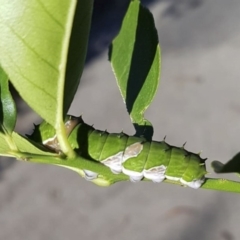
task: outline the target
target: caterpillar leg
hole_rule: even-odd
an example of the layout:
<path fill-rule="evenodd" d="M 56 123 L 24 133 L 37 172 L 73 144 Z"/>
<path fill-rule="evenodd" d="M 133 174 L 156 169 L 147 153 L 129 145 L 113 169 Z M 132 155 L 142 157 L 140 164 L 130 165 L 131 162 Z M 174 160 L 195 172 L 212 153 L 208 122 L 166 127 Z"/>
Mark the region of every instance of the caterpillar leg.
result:
<path fill-rule="evenodd" d="M 84 175 L 85 180 L 90 181 L 96 179 L 98 176 L 99 175 L 95 172 L 93 172 L 89 170 L 84 169 L 83 171 L 85 175 L 85 177 Z"/>
<path fill-rule="evenodd" d="M 147 169 L 145 169 L 143 173 L 144 177 L 148 179 L 153 181 L 154 183 L 158 183 L 162 182 L 165 178 L 165 172 L 167 168 L 163 165 L 155 167 L 145 170 Z"/>
<path fill-rule="evenodd" d="M 186 186 L 196 189 L 200 188 L 203 183 L 204 183 L 205 179 L 205 177 L 201 178 L 203 179 L 198 179 L 191 181 L 193 182 L 188 182 L 186 181 L 181 178 L 180 181 L 184 186 Z"/>

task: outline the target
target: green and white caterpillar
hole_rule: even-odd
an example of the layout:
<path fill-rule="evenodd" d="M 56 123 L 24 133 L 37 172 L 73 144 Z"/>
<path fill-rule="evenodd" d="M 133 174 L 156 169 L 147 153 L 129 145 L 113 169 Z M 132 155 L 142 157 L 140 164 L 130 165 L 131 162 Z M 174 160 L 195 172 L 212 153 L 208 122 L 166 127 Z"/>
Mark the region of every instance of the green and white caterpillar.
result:
<path fill-rule="evenodd" d="M 123 133 L 109 133 L 105 131 L 96 130 L 94 127 L 84 123 L 81 117 L 69 117 L 65 124 L 67 132 L 69 136 L 68 138 L 72 148 L 87 158 L 97 161 L 110 168 L 112 172 L 116 174 L 123 173 L 128 176 L 132 182 L 136 182 L 140 181 L 144 178 L 151 180 L 154 182 L 162 182 L 165 178 L 174 181 L 179 181 L 185 186 L 197 189 L 204 183 L 206 171 L 205 162 L 206 159 L 202 159 L 199 154 L 192 153 L 184 149 L 184 147 L 177 147 L 169 145 L 164 140 L 160 142 L 154 141 L 149 142 L 142 138 L 127 135 Z M 36 130 L 32 136 L 36 141 L 36 136 L 40 137 L 44 145 L 53 150 L 59 151 L 58 143 L 55 136 L 53 136 L 54 130 L 45 132 L 44 124 L 39 126 L 43 129 L 36 134 Z M 98 177 L 98 173 L 93 172 L 86 169 L 84 171 L 86 180 L 92 180 Z"/>

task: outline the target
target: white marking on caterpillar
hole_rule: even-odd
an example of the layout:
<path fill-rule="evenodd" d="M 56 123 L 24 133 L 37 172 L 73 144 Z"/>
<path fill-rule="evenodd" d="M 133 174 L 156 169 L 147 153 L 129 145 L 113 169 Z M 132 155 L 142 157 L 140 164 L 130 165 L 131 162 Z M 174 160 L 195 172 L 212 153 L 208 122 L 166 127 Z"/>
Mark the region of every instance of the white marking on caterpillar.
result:
<path fill-rule="evenodd" d="M 127 147 L 124 152 L 122 151 L 118 152 L 118 153 L 107 158 L 100 162 L 102 163 L 106 166 L 109 167 L 114 174 L 118 174 L 122 172 L 122 170 L 125 174 L 130 176 L 130 180 L 136 182 L 134 181 L 139 181 L 142 179 L 143 175 L 144 174 L 139 175 L 139 173 L 133 171 L 127 170 L 125 172 L 125 170 L 121 164 L 130 158 L 137 157 L 142 150 L 143 148 L 143 146 L 141 142 L 137 142 Z M 140 177 L 141 175 L 141 179 Z"/>
<path fill-rule="evenodd" d="M 98 177 L 98 173 L 88 170 L 86 170 L 84 169 L 83 171 L 85 175 L 84 178 L 88 181 L 90 181 L 96 179 Z"/>
<path fill-rule="evenodd" d="M 65 130 L 68 137 L 73 130 L 82 120 L 82 119 L 83 118 L 79 117 L 70 116 L 69 120 L 65 122 Z"/>
<path fill-rule="evenodd" d="M 143 144 L 141 142 L 137 142 L 127 147 L 124 152 L 123 158 L 123 162 L 124 162 L 130 158 L 137 157 L 139 155 L 143 148 Z"/>
<path fill-rule="evenodd" d="M 56 135 L 55 135 L 51 138 L 49 138 L 43 141 L 43 145 L 44 145 L 48 148 L 57 152 L 61 151 L 60 150 L 59 142 L 58 141 Z"/>
<path fill-rule="evenodd" d="M 140 154 L 143 148 L 143 144 L 141 142 L 137 142 L 133 144 L 129 146 L 128 146 L 124 152 L 123 158 L 123 162 L 122 163 L 131 158 L 136 157 Z M 143 177 L 143 170 L 142 172 L 138 172 L 127 169 L 122 166 L 122 172 L 130 177 L 130 181 L 135 182 L 140 182 Z"/>
<path fill-rule="evenodd" d="M 169 176 L 165 175 L 165 177 L 169 180 L 175 181 L 179 181 L 181 179 L 178 177 Z"/>
<path fill-rule="evenodd" d="M 134 183 L 141 181 L 143 177 L 143 175 L 139 176 L 130 176 L 130 181 Z"/>
<path fill-rule="evenodd" d="M 161 165 L 159 166 L 153 167 L 149 169 L 146 170 L 146 169 L 143 171 L 144 177 L 151 180 L 155 183 L 159 183 L 163 181 L 165 178 L 165 174 L 167 167 L 163 165 Z"/>
<path fill-rule="evenodd" d="M 69 121 L 68 119 L 65 123 L 65 129 L 67 137 L 69 136 L 72 131 L 76 126 L 76 125 L 82 121 L 82 118 L 80 117 L 69 116 Z M 54 136 L 43 141 L 43 145 L 44 145 L 48 148 L 55 151 L 56 152 L 61 152 L 60 146 L 56 135 L 54 135 Z"/>
<path fill-rule="evenodd" d="M 142 172 L 138 172 L 126 169 L 123 167 L 122 168 L 123 173 L 129 176 L 130 177 L 130 181 L 133 182 L 137 182 L 141 181 L 141 180 L 143 177 L 143 170 Z"/>
<path fill-rule="evenodd" d="M 205 179 L 204 177 L 201 179 L 197 179 L 191 182 L 187 182 L 181 178 L 180 181 L 183 185 L 196 189 L 200 188 L 203 183 L 204 183 Z"/>
<path fill-rule="evenodd" d="M 116 154 L 105 159 L 106 160 L 101 161 L 105 166 L 109 167 L 114 174 L 118 174 L 122 172 L 122 165 L 123 151 L 121 151 Z"/>

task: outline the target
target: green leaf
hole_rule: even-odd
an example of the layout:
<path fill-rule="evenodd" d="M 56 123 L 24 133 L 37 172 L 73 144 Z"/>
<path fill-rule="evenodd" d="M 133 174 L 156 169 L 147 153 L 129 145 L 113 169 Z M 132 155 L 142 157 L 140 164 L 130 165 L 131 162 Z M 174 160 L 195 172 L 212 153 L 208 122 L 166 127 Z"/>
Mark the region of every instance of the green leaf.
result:
<path fill-rule="evenodd" d="M 55 156 L 58 154 L 50 152 L 49 150 L 42 145 L 33 141 L 30 140 L 20 135 L 15 132 L 13 132 L 13 140 L 18 148 L 20 152 L 25 152 L 31 154 L 37 154 L 51 156 Z"/>
<path fill-rule="evenodd" d="M 51 152 L 46 148 L 42 145 L 34 142 L 20 135 L 15 132 L 13 132 L 12 135 L 12 141 L 16 144 L 17 148 L 17 150 L 13 150 L 10 148 L 5 135 L 1 133 L 0 134 L 0 155 L 2 156 L 15 157 L 22 152 L 22 153 L 35 154 L 41 155 L 44 156 L 56 156 L 56 153 L 53 153 Z"/>
<path fill-rule="evenodd" d="M 65 87 L 64 90 L 64 115 L 66 114 L 72 102 L 74 96 L 78 87 L 83 70 L 87 51 L 87 47 L 91 21 L 93 4 L 93 0 L 78 0 L 77 3 L 72 30 L 68 52 Z"/>
<path fill-rule="evenodd" d="M 73 0 L 69 1 L 55 0 L 30 0 L 26 1 L 18 0 L 0 0 L 0 64 L 8 75 L 11 81 L 24 100 L 43 118 L 57 129 L 62 123 L 62 119 L 69 107 L 76 91 L 82 71 L 84 62 L 91 16 L 92 0 Z M 78 16 L 74 19 L 77 21 L 73 24 L 75 11 Z M 72 25 L 75 32 L 71 35 Z"/>
<path fill-rule="evenodd" d="M 8 77 L 5 73 L 1 67 L 0 68 L 0 130 L 4 132 L 6 132 L 6 131 L 10 134 L 11 134 L 15 127 L 16 121 L 17 116 L 15 103 L 13 99 L 9 90 L 9 86 Z"/>
<path fill-rule="evenodd" d="M 4 134 L 0 132 L 0 155 L 3 156 L 12 156 L 9 154 L 8 153 L 10 150 L 10 148 L 7 142 Z"/>
<path fill-rule="evenodd" d="M 153 129 L 150 122 L 144 118 L 144 113 L 152 101 L 158 86 L 160 74 L 160 48 L 158 42 L 158 37 L 154 22 L 153 16 L 147 9 L 142 6 L 138 0 L 133 0 L 130 4 L 126 14 L 124 18 L 120 32 L 113 42 L 110 48 L 109 56 L 122 97 L 126 104 L 127 109 L 130 115 L 131 120 L 135 127 L 137 136 L 143 136 L 149 140 L 152 138 L 153 133 Z"/>

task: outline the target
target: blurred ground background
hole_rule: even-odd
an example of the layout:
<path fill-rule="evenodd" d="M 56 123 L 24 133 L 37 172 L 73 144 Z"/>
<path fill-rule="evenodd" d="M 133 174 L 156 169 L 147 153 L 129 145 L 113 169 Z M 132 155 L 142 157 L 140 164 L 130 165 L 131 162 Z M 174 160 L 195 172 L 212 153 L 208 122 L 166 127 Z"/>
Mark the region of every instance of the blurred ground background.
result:
<path fill-rule="evenodd" d="M 127 182 L 116 184 L 108 188 L 101 188 L 87 182 L 72 171 L 59 167 L 18 162 L 14 160 L 1 158 L 0 166 L 0 240 L 29 240 L 102 239 L 175 240 L 234 240 L 239 238 L 240 232 L 239 224 L 240 220 L 240 195 L 204 190 L 195 190 L 167 184 L 139 183 L 135 184 Z M 142 2 L 153 12 L 162 49 L 162 72 L 160 89 L 146 115 L 153 124 L 155 129 L 154 139 L 160 140 L 167 134 L 167 142 L 180 146 L 187 140 L 187 150 L 198 152 L 203 149 L 202 156 L 212 160 L 226 161 L 240 150 L 240 69 L 239 65 L 240 45 L 240 2 L 236 0 L 158 0 Z M 75 99 L 69 113 L 76 115 L 83 114 L 84 120 L 98 128 L 116 132 L 123 130 L 130 135 L 134 132 L 115 82 L 107 55 L 107 46 L 118 31 L 128 1 L 118 0 L 95 1 L 96 7 L 93 18 L 93 25 L 86 67 Z M 39 123 L 39 118 L 22 103 L 18 102 L 20 115 L 16 129 L 22 133 L 30 133 L 32 129 L 32 122 Z"/>

